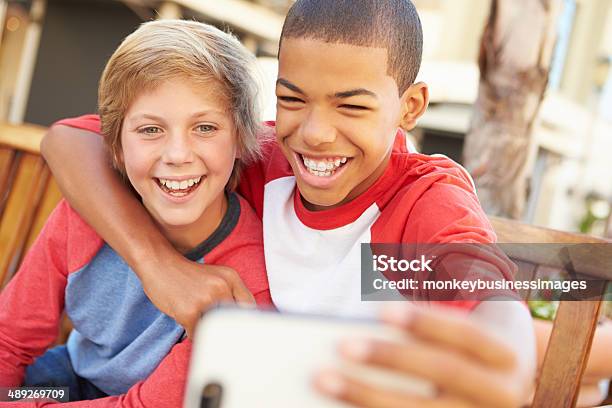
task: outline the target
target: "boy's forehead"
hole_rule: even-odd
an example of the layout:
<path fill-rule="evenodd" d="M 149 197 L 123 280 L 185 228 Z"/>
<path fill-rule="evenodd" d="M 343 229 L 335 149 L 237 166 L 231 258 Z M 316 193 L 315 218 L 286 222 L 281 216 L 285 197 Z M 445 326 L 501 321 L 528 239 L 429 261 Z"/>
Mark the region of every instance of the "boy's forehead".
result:
<path fill-rule="evenodd" d="M 328 57 L 345 57 L 348 55 L 352 55 L 363 58 L 376 58 L 377 60 L 384 59 L 385 65 L 387 61 L 387 49 L 382 47 L 367 46 L 338 42 L 331 42 L 315 38 L 293 38 L 289 37 L 282 40 L 281 46 L 279 52 L 279 61 L 282 61 L 283 57 L 289 55 L 298 55 L 303 54 L 304 58 L 311 54 L 323 53 Z"/>
<path fill-rule="evenodd" d="M 146 116 L 151 113 L 158 113 L 162 116 L 169 116 L 174 110 L 187 115 L 196 112 L 205 112 L 219 114 L 225 114 L 229 109 L 229 99 L 220 82 L 212 79 L 199 80 L 188 76 L 174 76 L 142 87 L 133 96 L 125 112 L 126 120 L 136 120 Z"/>
<path fill-rule="evenodd" d="M 279 53 L 279 78 L 291 81 L 292 80 L 317 81 L 320 85 L 328 81 L 333 82 L 328 85 L 338 89 L 365 84 L 379 84 L 390 81 L 396 86 L 395 81 L 388 73 L 388 54 L 386 49 L 373 47 L 359 46 L 341 43 L 332 43 L 314 39 L 284 38 Z"/>

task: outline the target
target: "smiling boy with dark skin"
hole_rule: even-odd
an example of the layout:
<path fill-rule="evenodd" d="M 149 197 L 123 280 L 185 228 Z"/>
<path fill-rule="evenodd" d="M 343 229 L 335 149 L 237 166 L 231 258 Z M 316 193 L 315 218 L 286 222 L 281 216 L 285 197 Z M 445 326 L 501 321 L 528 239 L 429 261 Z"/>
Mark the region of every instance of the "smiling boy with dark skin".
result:
<path fill-rule="evenodd" d="M 277 142 L 264 144 L 264 160 L 245 169 L 239 189 L 263 218 L 266 264 L 272 297 L 279 310 L 351 315 L 372 315 L 378 309 L 360 299 L 359 247 L 362 242 L 491 243 L 496 237 L 478 203 L 471 181 L 463 169 L 445 158 L 424 156 L 409 151 L 403 131 L 412 130 L 428 105 L 427 85 L 413 82 L 420 66 L 422 39 L 420 22 L 413 5 L 407 0 L 370 1 L 366 0 L 298 0 L 289 12 L 283 30 L 279 54 L 277 122 L 274 131 Z M 398 345 L 354 338 L 339 347 L 343 358 L 429 379 L 439 391 L 434 398 L 426 399 L 364 383 L 328 369 L 315 378 L 314 384 L 322 393 L 358 406 L 385 407 L 403 406 L 520 407 L 533 382 L 535 357 L 533 332 L 527 308 L 515 301 L 484 302 L 455 311 L 445 307 L 420 308 L 396 305 L 380 314 L 383 322 L 409 332 L 412 339 Z M 70 202 L 135 269 L 154 304 L 190 329 L 200 310 L 222 299 L 248 300 L 231 269 L 208 266 L 207 272 L 176 255 L 147 217 L 140 204 L 127 192 L 106 164 L 101 139 L 87 131 L 97 129 L 75 120 L 53 127 L 43 143 L 43 152 Z"/>

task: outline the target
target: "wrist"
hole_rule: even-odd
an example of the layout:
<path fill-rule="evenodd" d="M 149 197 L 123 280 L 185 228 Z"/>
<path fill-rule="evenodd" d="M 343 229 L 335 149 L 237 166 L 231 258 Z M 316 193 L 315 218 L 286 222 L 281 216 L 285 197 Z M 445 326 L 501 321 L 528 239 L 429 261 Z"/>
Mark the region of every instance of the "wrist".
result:
<path fill-rule="evenodd" d="M 155 279 L 160 266 L 169 263 L 174 263 L 180 255 L 163 236 L 155 234 L 154 236 L 149 235 L 143 239 L 139 239 L 138 245 L 131 245 L 126 261 L 139 278 L 144 281 L 150 278 Z"/>

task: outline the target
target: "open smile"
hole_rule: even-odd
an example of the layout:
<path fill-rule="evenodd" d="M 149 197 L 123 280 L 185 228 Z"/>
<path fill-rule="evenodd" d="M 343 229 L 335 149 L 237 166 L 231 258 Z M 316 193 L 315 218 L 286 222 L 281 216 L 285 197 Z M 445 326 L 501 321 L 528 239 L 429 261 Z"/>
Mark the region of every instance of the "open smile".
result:
<path fill-rule="evenodd" d="M 188 196 L 198 189 L 204 176 L 194 177 L 181 179 L 155 178 L 156 183 L 161 190 L 172 198 L 184 198 Z"/>
<path fill-rule="evenodd" d="M 304 155 L 299 155 L 303 163 L 309 173 L 316 176 L 321 177 L 329 177 L 335 174 L 335 172 L 346 164 L 349 158 L 347 157 L 333 157 L 321 159 L 310 158 Z"/>
<path fill-rule="evenodd" d="M 298 165 L 300 176 L 306 183 L 314 187 L 321 188 L 328 188 L 338 179 L 352 161 L 352 157 L 343 156 L 315 157 L 300 153 L 294 152 L 296 161 Z"/>

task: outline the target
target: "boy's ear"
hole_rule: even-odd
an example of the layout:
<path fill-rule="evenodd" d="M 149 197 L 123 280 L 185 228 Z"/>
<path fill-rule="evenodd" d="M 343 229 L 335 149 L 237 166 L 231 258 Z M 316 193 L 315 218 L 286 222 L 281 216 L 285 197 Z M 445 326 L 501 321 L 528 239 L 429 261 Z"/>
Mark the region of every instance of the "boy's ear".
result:
<path fill-rule="evenodd" d="M 417 120 L 425 113 L 429 103 L 429 94 L 428 87 L 423 81 L 412 85 L 405 91 L 401 98 L 402 108 L 400 122 L 400 127 L 407 131 L 413 130 L 416 125 Z"/>

